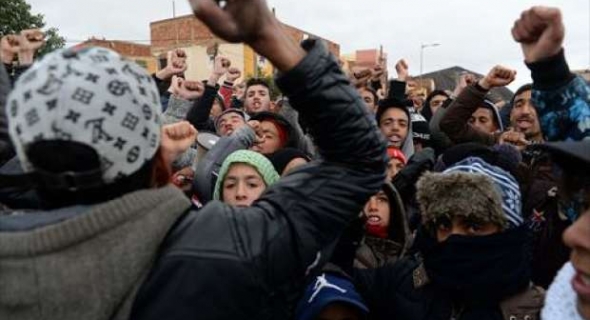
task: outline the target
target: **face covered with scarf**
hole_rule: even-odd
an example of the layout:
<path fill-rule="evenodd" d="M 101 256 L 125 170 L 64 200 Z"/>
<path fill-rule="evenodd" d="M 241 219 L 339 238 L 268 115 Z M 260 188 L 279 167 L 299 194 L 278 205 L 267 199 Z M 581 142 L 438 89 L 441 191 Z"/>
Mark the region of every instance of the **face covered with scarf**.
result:
<path fill-rule="evenodd" d="M 478 158 L 468 158 L 440 173 L 427 173 L 419 180 L 417 197 L 422 213 L 422 225 L 418 233 L 416 244 L 423 255 L 425 268 L 432 282 L 458 299 L 480 303 L 496 303 L 526 288 L 530 280 L 530 270 L 527 251 L 528 247 L 527 232 L 521 214 L 520 190 L 517 182 L 509 173 Z"/>

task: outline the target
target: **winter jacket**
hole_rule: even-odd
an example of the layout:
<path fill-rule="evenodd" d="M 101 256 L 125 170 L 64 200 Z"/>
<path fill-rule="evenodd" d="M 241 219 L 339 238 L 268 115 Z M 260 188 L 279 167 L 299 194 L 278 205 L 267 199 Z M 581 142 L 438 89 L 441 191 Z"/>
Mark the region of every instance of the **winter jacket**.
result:
<path fill-rule="evenodd" d="M 390 214 L 389 237 L 384 239 L 366 235 L 361 245 L 357 250 L 354 263 L 354 267 L 372 269 L 395 263 L 399 259 L 404 257 L 411 245 L 412 237 L 408 224 L 408 220 L 405 214 L 404 205 L 397 190 L 389 183 L 385 183 L 383 189 L 389 200 L 390 210 Z"/>
<path fill-rule="evenodd" d="M 431 283 L 424 266 L 416 255 L 401 260 L 394 265 L 372 270 L 356 270 L 354 277 L 359 291 L 365 299 L 371 311 L 370 319 L 388 320 L 392 319 L 401 320 L 447 320 L 451 319 L 460 320 L 503 320 L 524 319 L 537 320 L 544 298 L 544 292 L 541 288 L 530 286 L 512 297 L 508 297 L 498 305 L 478 306 L 454 305 L 448 292 L 440 289 Z"/>
<path fill-rule="evenodd" d="M 108 202 L 92 206 L 77 206 L 46 212 L 0 216 L 0 319 L 24 320 L 43 319 L 105 319 L 128 319 L 131 306 L 137 291 L 150 269 L 156 257 L 157 251 L 168 230 L 187 209 L 190 204 L 180 190 L 170 186 L 160 189 L 138 191 Z"/>
<path fill-rule="evenodd" d="M 310 137 L 305 134 L 299 121 L 299 115 L 297 111 L 293 109 L 287 100 L 285 100 L 281 109 L 278 113 L 287 120 L 293 128 L 295 135 L 297 138 L 296 148 L 300 150 L 311 157 L 312 159 L 315 158 L 315 147 Z"/>
<path fill-rule="evenodd" d="M 443 152 L 454 144 L 445 133 L 441 131 L 440 126 L 440 122 L 446 114 L 448 106 L 455 100 L 448 98 L 443 104 L 431 117 L 429 126 L 431 134 L 431 147 L 436 151 L 434 152 L 438 155 L 445 153 Z"/>
<path fill-rule="evenodd" d="M 212 108 L 218 91 L 218 86 L 213 87 L 209 85 L 205 85 L 205 90 L 203 94 L 200 98 L 195 101 L 193 106 L 186 115 L 186 120 L 190 122 L 198 131 L 207 131 L 215 133 L 216 131 L 213 119 L 211 119 L 210 114 Z"/>
<path fill-rule="evenodd" d="M 440 122 L 440 129 L 456 144 L 470 142 L 478 142 L 487 145 L 493 145 L 497 142 L 495 135 L 479 130 L 470 125 L 468 121 L 472 115 L 484 102 L 487 91 L 480 90 L 474 85 L 466 87 L 452 103 L 448 107 L 444 116 Z M 495 113 L 496 118 L 501 121 L 498 112 Z"/>
<path fill-rule="evenodd" d="M 132 319 L 289 319 L 307 275 L 312 275 L 322 267 L 330 255 L 329 249 L 347 225 L 358 213 L 369 198 L 379 190 L 385 177 L 385 143 L 359 96 L 340 69 L 336 60 L 318 40 L 307 40 L 302 45 L 309 52 L 298 65 L 280 77 L 276 82 L 303 118 L 307 119 L 323 160 L 300 167 L 266 190 L 261 197 L 249 208 L 236 208 L 218 201 L 212 201 L 199 211 L 190 213 L 169 235 L 157 265 L 143 286 L 134 305 Z"/>
<path fill-rule="evenodd" d="M 578 141 L 590 138 L 590 88 L 581 77 L 574 76 L 569 69 L 562 50 L 559 54 L 546 60 L 528 64 L 533 80 L 533 86 L 532 99 L 537 111 L 542 131 L 549 141 L 562 141 L 573 140 Z"/>

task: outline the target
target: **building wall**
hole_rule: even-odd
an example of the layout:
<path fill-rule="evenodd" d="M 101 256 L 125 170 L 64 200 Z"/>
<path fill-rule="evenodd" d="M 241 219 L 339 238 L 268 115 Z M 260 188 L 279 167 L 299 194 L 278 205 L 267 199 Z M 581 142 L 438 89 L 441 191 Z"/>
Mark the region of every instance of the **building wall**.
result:
<path fill-rule="evenodd" d="M 158 69 L 158 65 L 157 58 L 152 55 L 150 46 L 130 42 L 120 41 L 115 41 L 96 39 L 93 38 L 78 45 L 77 47 L 100 47 L 112 50 L 129 59 L 134 61 L 144 68 L 150 73 L 155 73 Z"/>
<path fill-rule="evenodd" d="M 157 53 L 171 50 L 175 48 L 182 48 L 199 45 L 202 46 L 210 46 L 215 43 L 226 44 L 226 42 L 216 37 L 203 23 L 196 19 L 192 15 L 189 15 L 150 23 L 152 51 Z M 299 42 L 308 37 L 312 37 L 321 38 L 314 35 L 283 23 L 285 30 L 294 40 Z M 332 53 L 338 57 L 340 53 L 340 49 L 339 45 L 323 38 Z M 252 69 L 254 64 L 250 50 L 245 50 L 243 56 L 245 60 L 252 62 Z M 261 67 L 266 71 L 272 72 L 271 67 L 265 65 Z M 247 66 L 247 74 L 253 74 L 254 70 L 249 70 Z"/>

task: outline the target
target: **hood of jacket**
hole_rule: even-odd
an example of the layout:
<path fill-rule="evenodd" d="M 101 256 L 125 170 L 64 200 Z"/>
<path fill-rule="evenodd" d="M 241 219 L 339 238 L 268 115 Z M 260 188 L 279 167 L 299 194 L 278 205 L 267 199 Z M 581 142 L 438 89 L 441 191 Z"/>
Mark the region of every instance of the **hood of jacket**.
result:
<path fill-rule="evenodd" d="M 367 235 L 356 253 L 355 266 L 361 268 L 377 268 L 388 264 L 392 264 L 402 257 L 404 257 L 412 245 L 412 235 L 409 226 L 403 202 L 397 190 L 391 183 L 388 182 L 383 185 L 382 189 L 388 198 L 390 206 L 390 221 L 388 231 L 388 238 L 385 239 Z"/>

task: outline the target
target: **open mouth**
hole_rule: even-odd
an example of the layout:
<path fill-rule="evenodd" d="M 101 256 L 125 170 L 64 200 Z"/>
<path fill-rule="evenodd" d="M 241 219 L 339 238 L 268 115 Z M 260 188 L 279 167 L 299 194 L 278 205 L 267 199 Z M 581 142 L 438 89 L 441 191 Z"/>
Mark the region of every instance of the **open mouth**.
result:
<path fill-rule="evenodd" d="M 379 216 L 373 215 L 369 215 L 367 220 L 367 224 L 372 225 L 378 225 L 380 224 L 382 220 Z"/>
<path fill-rule="evenodd" d="M 393 144 L 398 145 L 401 143 L 401 137 L 399 135 L 395 135 L 395 134 L 391 136 L 390 136 L 388 140 L 389 140 L 389 142 Z"/>
<path fill-rule="evenodd" d="M 576 269 L 576 273 L 572 281 L 572 286 L 574 290 L 578 295 L 582 299 L 586 301 L 590 301 L 590 275 L 582 272 Z"/>
<path fill-rule="evenodd" d="M 516 123 L 518 128 L 521 129 L 525 130 L 531 128 L 533 124 L 532 120 L 528 119 L 518 119 Z"/>

